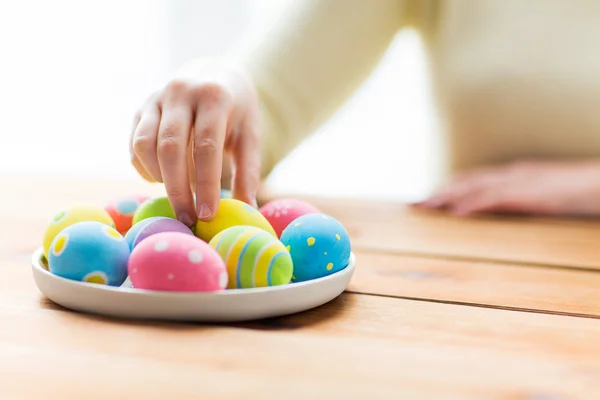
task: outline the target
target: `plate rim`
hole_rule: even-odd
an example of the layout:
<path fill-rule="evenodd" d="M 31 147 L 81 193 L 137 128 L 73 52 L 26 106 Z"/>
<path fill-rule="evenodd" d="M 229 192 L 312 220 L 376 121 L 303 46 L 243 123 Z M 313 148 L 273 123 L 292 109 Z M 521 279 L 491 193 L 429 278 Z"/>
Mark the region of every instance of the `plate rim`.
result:
<path fill-rule="evenodd" d="M 105 293 L 112 292 L 137 296 L 168 297 L 188 298 L 193 297 L 229 297 L 233 296 L 272 293 L 286 291 L 290 289 L 316 285 L 330 281 L 335 281 L 342 278 L 346 275 L 350 275 L 349 283 L 356 268 L 356 257 L 355 252 L 351 251 L 348 265 L 335 273 L 322 277 L 305 281 L 265 287 L 243 288 L 237 288 L 203 292 L 198 291 L 190 292 L 165 291 L 157 290 L 140 289 L 128 287 L 103 285 L 73 280 L 56 275 L 43 267 L 41 261 L 43 253 L 43 247 L 39 246 L 31 255 L 31 266 L 38 289 L 40 289 L 35 278 L 35 273 L 45 274 L 49 279 L 60 280 L 63 284 L 79 286 L 91 290 Z"/>

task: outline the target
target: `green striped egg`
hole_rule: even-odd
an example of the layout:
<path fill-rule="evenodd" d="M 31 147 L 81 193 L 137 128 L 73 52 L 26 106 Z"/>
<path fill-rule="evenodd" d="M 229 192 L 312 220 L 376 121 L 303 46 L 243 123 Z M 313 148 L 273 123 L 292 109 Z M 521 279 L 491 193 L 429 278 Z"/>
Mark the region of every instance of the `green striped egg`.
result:
<path fill-rule="evenodd" d="M 290 283 L 293 272 L 293 264 L 291 256 L 286 248 L 280 240 L 270 233 L 258 227 L 242 225 L 238 225 L 222 230 L 210 240 L 209 244 L 223 259 L 227 267 L 229 278 L 228 289 L 274 286 Z"/>

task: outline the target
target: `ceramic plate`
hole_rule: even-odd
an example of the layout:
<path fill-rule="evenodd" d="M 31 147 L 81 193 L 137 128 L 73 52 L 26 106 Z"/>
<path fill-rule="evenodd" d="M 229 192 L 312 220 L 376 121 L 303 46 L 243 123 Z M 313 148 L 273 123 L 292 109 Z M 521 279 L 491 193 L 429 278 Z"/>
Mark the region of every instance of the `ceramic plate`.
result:
<path fill-rule="evenodd" d="M 208 322 L 235 322 L 282 316 L 308 310 L 322 305 L 336 298 L 346 289 L 352 277 L 356 265 L 355 255 L 351 254 L 350 263 L 346 268 L 326 277 L 304 282 L 263 288 L 231 289 L 213 293 L 179 293 L 134 289 L 127 280 L 121 287 L 114 287 L 65 279 L 51 273 L 42 266 L 42 249 L 38 248 L 32 256 L 32 269 L 35 282 L 40 291 L 52 301 L 66 308 L 76 311 L 121 318 Z"/>

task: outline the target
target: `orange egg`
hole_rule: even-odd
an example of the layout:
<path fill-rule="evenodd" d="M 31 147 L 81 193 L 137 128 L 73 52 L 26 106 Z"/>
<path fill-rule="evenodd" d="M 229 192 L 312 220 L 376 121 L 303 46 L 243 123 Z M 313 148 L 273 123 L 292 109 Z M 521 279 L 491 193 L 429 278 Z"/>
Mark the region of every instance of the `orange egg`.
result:
<path fill-rule="evenodd" d="M 123 235 L 131 228 L 134 214 L 140 204 L 144 202 L 149 197 L 143 196 L 130 196 L 121 198 L 107 205 L 105 209 L 109 214 L 115 223 L 117 231 Z"/>

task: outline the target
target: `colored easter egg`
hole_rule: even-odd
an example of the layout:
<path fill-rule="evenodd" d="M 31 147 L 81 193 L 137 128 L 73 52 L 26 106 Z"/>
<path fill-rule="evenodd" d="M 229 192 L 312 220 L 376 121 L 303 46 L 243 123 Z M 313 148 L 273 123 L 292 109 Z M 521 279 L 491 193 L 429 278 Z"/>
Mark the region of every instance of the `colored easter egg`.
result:
<path fill-rule="evenodd" d="M 208 244 L 222 257 L 226 264 L 229 277 L 228 289 L 274 286 L 290 283 L 293 272 L 293 266 L 292 259 L 285 247 L 274 235 L 256 227 L 239 225 L 220 231 Z"/>
<path fill-rule="evenodd" d="M 228 281 L 228 276 L 224 261 L 208 244 L 192 235 L 179 232 L 162 232 L 153 235 L 140 242 L 133 250 L 130 257 L 128 269 L 131 282 L 134 288 L 141 289 L 163 291 L 196 292 L 218 291 L 226 288 Z"/>
<path fill-rule="evenodd" d="M 166 217 L 152 217 L 143 220 L 133 226 L 125 236 L 125 238 L 131 250 L 141 242 L 141 241 L 152 235 L 162 232 L 179 232 L 191 235 L 194 233 L 184 224 L 178 220 Z"/>
<path fill-rule="evenodd" d="M 294 266 L 294 275 L 291 282 L 299 282 L 327 276 L 347 267 L 350 258 L 351 246 L 349 236 L 345 228 L 337 219 L 322 213 L 304 214 L 295 220 L 284 229 L 280 239 L 290 252 Z"/>
<path fill-rule="evenodd" d="M 138 222 L 132 225 L 132 226 L 125 235 L 124 237 L 128 244 L 131 250 L 134 248 L 133 244 L 134 240 L 141 230 L 149 223 L 156 220 L 163 218 L 169 218 L 167 217 L 149 217 Z"/>
<path fill-rule="evenodd" d="M 304 201 L 295 199 L 280 199 L 276 200 L 273 200 L 263 205 L 259 210 L 269 222 L 274 229 L 279 238 L 284 229 L 295 219 L 303 215 L 311 213 L 319 213 L 320 211 L 314 206 Z"/>
<path fill-rule="evenodd" d="M 176 217 L 173 209 L 167 196 L 162 196 L 160 197 L 154 197 L 148 199 L 138 206 L 133 216 L 132 223 L 134 225 L 145 219 L 160 216 L 175 219 Z"/>
<path fill-rule="evenodd" d="M 114 221 L 116 229 L 124 236 L 131 227 L 133 223 L 133 215 L 141 203 L 148 199 L 146 196 L 131 196 L 119 199 L 105 206 L 105 209 Z"/>
<path fill-rule="evenodd" d="M 46 256 L 42 254 L 40 259 L 40 263 L 41 265 L 44 269 L 49 270 L 48 260 Z"/>
<path fill-rule="evenodd" d="M 127 267 L 130 250 L 123 236 L 115 229 L 105 224 L 95 221 L 85 221 L 73 224 L 59 232 L 51 244 L 48 259 L 48 263 L 50 272 L 63 278 L 92 283 L 103 284 L 113 286 L 120 286 L 125 280 L 127 276 Z"/>
<path fill-rule="evenodd" d="M 255 208 L 242 201 L 233 199 L 221 199 L 217 212 L 213 219 L 209 221 L 202 221 L 198 219 L 195 226 L 195 235 L 204 241 L 208 242 L 218 233 L 227 228 L 239 225 L 255 226 L 264 230 L 276 237 L 276 234 L 273 228 L 265 217 Z"/>
<path fill-rule="evenodd" d="M 55 214 L 51 222 L 44 233 L 43 240 L 43 252 L 46 257 L 48 257 L 49 248 L 56 235 L 65 228 L 77 222 L 90 221 L 96 221 L 105 224 L 114 228 L 115 226 L 114 222 L 108 213 L 101 207 L 93 205 L 81 204 L 77 204 L 61 211 Z"/>

